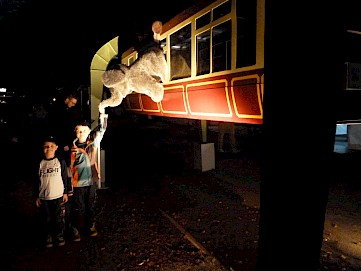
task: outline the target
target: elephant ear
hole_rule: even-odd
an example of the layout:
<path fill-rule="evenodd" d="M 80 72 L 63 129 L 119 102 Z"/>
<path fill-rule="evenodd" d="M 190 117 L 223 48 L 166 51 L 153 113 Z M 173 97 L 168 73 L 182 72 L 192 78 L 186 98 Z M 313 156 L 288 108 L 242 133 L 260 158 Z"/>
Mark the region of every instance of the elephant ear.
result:
<path fill-rule="evenodd" d="M 114 87 L 125 78 L 125 73 L 127 69 L 128 68 L 124 65 L 121 66 L 120 69 L 114 69 L 106 71 L 102 74 L 102 81 L 104 85 L 105 86 L 109 88 Z"/>

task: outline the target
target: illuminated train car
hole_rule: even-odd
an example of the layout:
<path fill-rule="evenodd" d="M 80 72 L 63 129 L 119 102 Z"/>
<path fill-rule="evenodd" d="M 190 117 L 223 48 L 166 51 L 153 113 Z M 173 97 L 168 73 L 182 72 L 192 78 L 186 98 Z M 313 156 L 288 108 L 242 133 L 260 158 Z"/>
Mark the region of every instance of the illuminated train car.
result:
<path fill-rule="evenodd" d="M 205 0 L 184 11 L 163 25 L 160 37 L 160 45 L 164 52 L 169 67 L 170 75 L 169 82 L 163 84 L 164 88 L 164 97 L 162 101 L 157 103 L 152 101 L 150 97 L 143 94 L 134 93 L 127 96 L 123 101 L 126 110 L 137 114 L 202 120 L 225 121 L 250 124 L 262 124 L 263 120 L 264 52 L 263 48 L 264 40 L 264 0 L 241 1 L 243 0 L 214 1 Z M 138 58 L 138 52 L 133 48 L 122 54 L 122 64 L 130 65 Z"/>
<path fill-rule="evenodd" d="M 209 121 L 225 121 L 242 124 L 263 124 L 264 68 L 265 0 L 199 0 L 195 5 L 185 10 L 164 24 L 160 36 L 160 45 L 163 49 L 169 68 L 169 81 L 163 84 L 165 90 L 162 102 L 153 102 L 149 96 L 137 93 L 130 94 L 123 100 L 122 104 L 127 112 L 137 114 Z M 344 78 L 344 87 L 340 91 L 336 110 L 338 123 L 350 124 L 361 123 L 361 111 L 359 106 L 361 98 L 361 55 L 359 51 L 361 44 L 361 26 L 351 5 L 345 23 L 345 37 L 342 42 L 344 50 L 345 73 L 340 75 Z M 138 57 L 138 51 L 133 47 L 121 53 L 121 63 L 130 66 Z"/>

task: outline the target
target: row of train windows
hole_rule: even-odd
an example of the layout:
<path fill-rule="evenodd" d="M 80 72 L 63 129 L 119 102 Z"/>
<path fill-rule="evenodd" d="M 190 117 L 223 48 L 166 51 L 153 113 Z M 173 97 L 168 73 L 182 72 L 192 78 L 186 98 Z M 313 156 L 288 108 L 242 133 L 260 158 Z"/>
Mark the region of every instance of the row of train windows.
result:
<path fill-rule="evenodd" d="M 196 34 L 193 38 L 196 39 L 196 48 L 194 57 L 196 57 L 196 75 L 201 75 L 228 70 L 232 68 L 232 60 L 236 60 L 235 67 L 239 68 L 254 65 L 256 61 L 256 0 L 251 1 L 237 0 L 236 7 L 237 28 L 232 31 L 232 19 L 225 16 L 230 14 L 232 10 L 231 1 L 229 0 L 217 7 L 206 12 L 206 13 L 195 20 L 196 30 L 203 28 L 203 31 Z M 169 48 L 170 52 L 171 70 L 170 72 L 171 80 L 186 78 L 191 76 L 191 59 L 192 55 L 191 48 L 192 37 L 191 32 L 191 24 L 189 24 L 170 35 L 170 44 Z M 232 55 L 232 34 L 236 35 L 236 56 Z M 163 48 L 166 44 L 166 39 L 160 42 Z M 217 20 L 220 20 L 216 26 L 211 23 Z"/>

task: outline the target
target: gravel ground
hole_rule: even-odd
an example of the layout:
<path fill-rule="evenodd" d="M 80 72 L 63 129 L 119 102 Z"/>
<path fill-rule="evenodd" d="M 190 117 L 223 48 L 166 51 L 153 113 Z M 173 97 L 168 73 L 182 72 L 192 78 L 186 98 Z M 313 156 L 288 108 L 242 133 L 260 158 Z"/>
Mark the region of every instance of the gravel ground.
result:
<path fill-rule="evenodd" d="M 79 242 L 72 242 L 68 240 L 65 246 L 46 249 L 38 242 L 37 219 L 37 211 L 31 199 L 31 189 L 25 173 L 18 170 L 19 180 L 7 183 L 2 187 L 0 205 L 5 222 L 1 223 L 2 230 L 5 234 L 1 253 L 2 270 L 27 271 L 58 270 L 80 270 L 135 271 L 139 270 L 200 271 L 253 271 L 256 267 L 259 214 L 259 194 L 260 170 L 256 159 L 247 152 L 236 154 L 217 154 L 215 170 L 201 173 L 193 169 L 192 144 L 189 135 L 192 131 L 188 130 L 179 136 L 180 130 L 166 131 L 148 127 L 150 130 L 137 129 L 127 134 L 109 132 L 108 142 L 114 142 L 116 136 L 118 141 L 128 143 L 112 147 L 114 154 L 122 153 L 122 159 L 114 159 L 109 154 L 107 172 L 112 178 L 108 189 L 98 190 L 98 220 L 97 227 L 100 234 L 96 237 L 85 237 Z M 361 188 L 340 182 L 332 186 L 326 217 L 323 245 L 321 255 L 321 270 L 338 271 L 352 271 L 361 270 L 361 252 L 360 215 L 358 204 Z"/>
<path fill-rule="evenodd" d="M 193 174 L 188 176 L 176 177 L 166 177 L 161 180 L 162 186 L 161 190 L 145 185 L 133 191 L 122 189 L 116 192 L 109 190 L 98 190 L 99 199 L 98 204 L 98 224 L 99 236 L 92 238 L 86 237 L 80 242 L 74 242 L 68 241 L 64 247 L 44 248 L 37 241 L 36 222 L 30 218 L 36 214 L 36 209 L 27 208 L 28 216 L 29 221 L 19 221 L 19 228 L 26 223 L 28 231 L 32 232 L 32 236 L 21 236 L 16 245 L 9 247 L 6 259 L 11 270 L 147 270 L 230 270 L 231 265 L 235 270 L 239 270 L 237 266 L 242 266 L 242 270 L 254 270 L 257 245 L 258 217 L 258 210 L 241 204 L 242 199 L 238 195 L 219 186 L 215 177 L 210 174 Z M 23 199 L 26 186 L 21 187 Z M 239 235 L 240 230 L 245 234 Z M 235 257 L 239 253 L 242 257 Z"/>

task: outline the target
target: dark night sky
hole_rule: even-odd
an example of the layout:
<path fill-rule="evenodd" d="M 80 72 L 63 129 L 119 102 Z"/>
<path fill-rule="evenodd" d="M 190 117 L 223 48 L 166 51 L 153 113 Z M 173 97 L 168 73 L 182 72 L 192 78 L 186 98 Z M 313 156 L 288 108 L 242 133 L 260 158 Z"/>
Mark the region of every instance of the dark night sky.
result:
<path fill-rule="evenodd" d="M 153 21 L 158 20 L 165 22 L 192 4 L 195 0 L 173 1 L 170 6 L 168 1 L 160 0 L 155 3 L 151 1 L 147 1 L 141 4 L 133 1 L 128 1 L 126 6 L 120 6 L 125 2 L 113 0 L 92 1 L 84 0 L 79 1 L 61 0 L 48 1 L 40 0 L 19 1 L 17 9 L 12 6 L 4 5 L 12 1 L 4 1 L 0 3 L 1 13 L 0 26 L 1 48 L 0 55 L 0 87 L 5 87 L 26 92 L 32 92 L 52 90 L 57 87 L 85 85 L 89 85 L 90 64 L 94 55 L 102 45 L 117 36 L 125 37 L 133 35 L 135 31 L 149 31 Z M 160 11 L 168 10 L 166 14 Z M 8 13 L 14 11 L 12 15 Z"/>

